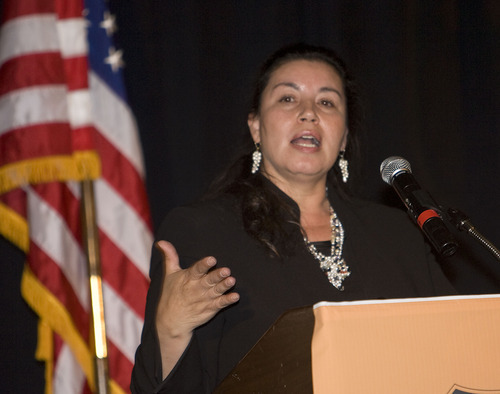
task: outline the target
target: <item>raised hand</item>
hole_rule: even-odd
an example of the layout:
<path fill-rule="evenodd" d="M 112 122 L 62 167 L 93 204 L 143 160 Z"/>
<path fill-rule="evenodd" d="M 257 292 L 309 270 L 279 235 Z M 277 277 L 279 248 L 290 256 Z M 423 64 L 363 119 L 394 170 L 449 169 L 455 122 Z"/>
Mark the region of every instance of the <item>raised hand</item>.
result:
<path fill-rule="evenodd" d="M 164 378 L 166 377 L 184 351 L 190 340 L 194 329 L 210 320 L 222 309 L 238 301 L 239 294 L 232 292 L 226 293 L 235 285 L 235 278 L 231 276 L 230 268 L 225 267 L 213 269 L 216 264 L 215 257 L 205 257 L 186 269 L 181 269 L 177 253 L 173 245 L 165 241 L 159 241 L 156 245 L 162 253 L 165 266 L 165 275 L 161 294 L 157 310 L 156 325 L 161 348 Z"/>

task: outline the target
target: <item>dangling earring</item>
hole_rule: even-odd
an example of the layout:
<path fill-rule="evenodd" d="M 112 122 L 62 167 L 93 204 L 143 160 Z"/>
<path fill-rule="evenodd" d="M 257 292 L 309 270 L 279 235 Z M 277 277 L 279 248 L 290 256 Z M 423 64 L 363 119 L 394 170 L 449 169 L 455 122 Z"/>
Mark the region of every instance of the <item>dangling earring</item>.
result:
<path fill-rule="evenodd" d="M 349 176 L 348 165 L 348 160 L 345 159 L 345 151 L 343 150 L 339 152 L 339 166 L 341 171 L 342 179 L 344 183 L 348 183 L 347 182 Z"/>
<path fill-rule="evenodd" d="M 258 143 L 255 143 L 255 150 L 252 155 L 252 160 L 253 160 L 251 172 L 253 174 L 257 173 L 259 169 L 262 157 L 262 154 L 260 150 L 260 143 L 256 142 Z"/>

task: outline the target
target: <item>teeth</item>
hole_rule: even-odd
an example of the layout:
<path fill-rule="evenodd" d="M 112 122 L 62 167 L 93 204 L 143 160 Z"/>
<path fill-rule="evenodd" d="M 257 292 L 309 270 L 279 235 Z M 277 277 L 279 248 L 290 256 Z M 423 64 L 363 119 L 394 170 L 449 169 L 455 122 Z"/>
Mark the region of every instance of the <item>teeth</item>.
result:
<path fill-rule="evenodd" d="M 298 146 L 305 147 L 313 148 L 317 146 L 316 144 L 310 144 L 301 143 L 297 144 Z"/>
<path fill-rule="evenodd" d="M 316 147 L 320 145 L 319 140 L 313 136 L 309 135 L 305 135 L 303 136 L 298 138 L 293 141 L 294 144 L 304 147 L 312 147 L 310 148 Z"/>

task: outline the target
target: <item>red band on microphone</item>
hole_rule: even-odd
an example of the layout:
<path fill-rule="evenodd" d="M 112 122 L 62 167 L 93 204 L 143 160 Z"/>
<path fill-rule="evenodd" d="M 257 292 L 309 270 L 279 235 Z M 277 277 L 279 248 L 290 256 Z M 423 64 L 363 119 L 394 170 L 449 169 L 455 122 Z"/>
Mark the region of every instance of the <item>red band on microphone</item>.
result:
<path fill-rule="evenodd" d="M 439 216 L 436 211 L 430 209 L 424 211 L 419 215 L 417 219 L 418 224 L 422 229 L 423 224 L 429 219 L 433 217 L 439 217 Z"/>

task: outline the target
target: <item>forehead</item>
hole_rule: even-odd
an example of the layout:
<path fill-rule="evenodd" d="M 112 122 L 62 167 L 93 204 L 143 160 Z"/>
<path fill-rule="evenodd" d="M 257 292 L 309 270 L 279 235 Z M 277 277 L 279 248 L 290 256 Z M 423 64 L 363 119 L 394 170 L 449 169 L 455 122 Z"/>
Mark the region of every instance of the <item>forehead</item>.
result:
<path fill-rule="evenodd" d="M 343 83 L 337 71 L 332 65 L 320 60 L 311 60 L 299 59 L 286 62 L 275 69 L 270 76 L 269 82 L 267 87 L 271 88 L 277 84 L 287 82 L 310 84 L 318 84 L 331 85 L 337 88 L 343 88 Z"/>

